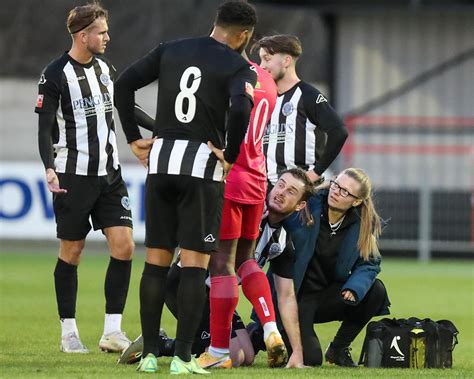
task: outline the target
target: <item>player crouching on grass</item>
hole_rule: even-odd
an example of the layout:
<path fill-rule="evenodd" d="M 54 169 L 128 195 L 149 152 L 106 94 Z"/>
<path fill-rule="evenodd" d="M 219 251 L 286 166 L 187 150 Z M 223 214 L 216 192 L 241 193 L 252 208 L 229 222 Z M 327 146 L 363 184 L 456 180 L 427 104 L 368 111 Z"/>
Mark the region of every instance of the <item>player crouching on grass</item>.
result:
<path fill-rule="evenodd" d="M 314 221 L 311 225 L 303 225 L 295 214 L 284 221 L 283 226 L 290 235 L 294 245 L 294 252 L 287 249 L 281 254 L 270 261 L 270 271 L 274 277 L 286 278 L 294 283 L 305 365 L 318 366 L 322 364 L 323 355 L 320 342 L 314 330 L 314 324 L 324 323 L 332 321 L 342 321 L 341 325 L 324 355 L 327 362 L 346 367 L 357 367 L 350 354 L 350 345 L 372 317 L 389 313 L 389 302 L 385 286 L 377 277 L 380 270 L 381 258 L 377 243 L 381 230 L 381 220 L 374 207 L 372 185 L 370 179 L 363 170 L 356 168 L 349 168 L 344 170 L 333 180 L 308 201 L 308 208 Z M 282 291 L 276 280 L 273 286 L 279 304 Z M 281 320 L 285 320 L 285 315 L 280 307 Z M 255 331 L 255 325 L 250 325 L 249 330 Z"/>
<path fill-rule="evenodd" d="M 283 221 L 294 212 L 304 209 L 307 201 L 314 193 L 314 187 L 302 169 L 295 168 L 282 173 L 279 180 L 267 197 L 266 204 L 267 208 L 263 214 L 260 226 L 260 233 L 256 247 L 256 256 L 264 261 L 269 255 L 274 254 L 276 246 L 281 251 L 292 248 L 292 244 L 285 232 L 281 227 Z M 280 295 L 278 305 L 281 314 L 289 316 L 283 318 L 283 325 L 287 333 L 292 351 L 286 367 L 297 368 L 304 367 L 295 296 L 291 279 L 276 277 L 275 281 L 280 289 L 286 288 Z M 247 331 L 241 328 L 242 324 L 239 316 L 234 313 L 230 343 L 230 357 L 207 368 L 227 368 L 253 364 L 255 353 Z M 209 323 L 209 298 L 207 298 L 207 304 L 203 312 L 201 322 L 197 332 L 193 346 L 193 355 L 205 350 L 210 344 Z M 166 302 L 172 313 L 176 313 L 175 287 L 179 281 L 179 268 L 175 262 L 168 274 Z M 140 335 L 122 354 L 118 363 L 134 363 L 140 359 L 143 346 L 143 341 Z M 166 356 L 173 354 L 174 340 L 168 338 L 160 331 L 161 336 L 160 347 L 160 354 Z M 300 213 L 310 221 L 305 213 Z M 233 364 L 228 364 L 231 360 Z"/>

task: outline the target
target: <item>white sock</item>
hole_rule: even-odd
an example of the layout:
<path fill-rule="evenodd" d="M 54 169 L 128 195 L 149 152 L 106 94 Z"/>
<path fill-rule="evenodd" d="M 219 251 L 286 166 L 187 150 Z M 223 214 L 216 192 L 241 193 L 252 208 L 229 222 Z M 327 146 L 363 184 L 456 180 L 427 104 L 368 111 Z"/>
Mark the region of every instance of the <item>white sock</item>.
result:
<path fill-rule="evenodd" d="M 61 336 L 63 337 L 71 333 L 75 333 L 79 338 L 79 334 L 78 329 L 76 323 L 76 319 L 74 318 L 66 318 L 64 319 L 60 319 L 61 327 Z"/>
<path fill-rule="evenodd" d="M 215 348 L 211 346 L 210 345 L 208 352 L 213 356 L 217 358 L 220 358 L 226 355 L 229 355 L 229 349 L 227 348 Z"/>
<path fill-rule="evenodd" d="M 122 314 L 105 314 L 104 325 L 104 333 L 102 334 L 107 335 L 116 332 L 120 332 L 121 328 Z"/>
<path fill-rule="evenodd" d="M 263 325 L 264 335 L 264 341 L 266 341 L 269 336 L 272 332 L 274 332 L 279 336 L 280 336 L 280 332 L 279 332 L 277 327 L 276 322 L 268 322 Z"/>

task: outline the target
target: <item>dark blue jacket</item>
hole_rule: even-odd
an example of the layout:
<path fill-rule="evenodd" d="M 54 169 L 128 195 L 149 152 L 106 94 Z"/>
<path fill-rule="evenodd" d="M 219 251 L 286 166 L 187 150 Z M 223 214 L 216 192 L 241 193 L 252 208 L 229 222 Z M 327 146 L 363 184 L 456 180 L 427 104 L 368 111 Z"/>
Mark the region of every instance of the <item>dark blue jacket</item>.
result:
<path fill-rule="evenodd" d="M 346 289 L 352 291 L 357 301 L 348 303 L 356 305 L 363 299 L 371 287 L 380 271 L 380 257 L 373 257 L 366 261 L 360 256 L 360 252 L 357 246 L 360 228 L 360 222 L 358 221 L 349 226 L 339 251 L 336 263 L 335 281 L 342 284 L 341 291 Z M 294 278 L 295 291 L 297 295 L 300 289 L 309 263 L 314 253 L 320 227 L 320 217 L 323 201 L 327 201 L 328 190 L 322 190 L 308 201 L 308 206 L 314 220 L 314 224 L 307 226 L 303 225 L 298 214 L 294 214 L 284 221 L 283 226 L 291 236 L 295 249 Z M 388 305 L 390 304 L 387 297 L 386 303 L 379 315 L 384 315 L 389 314 Z"/>

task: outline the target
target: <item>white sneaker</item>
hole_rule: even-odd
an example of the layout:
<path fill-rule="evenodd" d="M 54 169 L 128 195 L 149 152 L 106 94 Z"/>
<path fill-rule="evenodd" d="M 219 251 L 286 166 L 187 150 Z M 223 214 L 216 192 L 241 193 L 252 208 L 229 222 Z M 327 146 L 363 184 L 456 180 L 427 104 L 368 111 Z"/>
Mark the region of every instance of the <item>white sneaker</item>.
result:
<path fill-rule="evenodd" d="M 99 342 L 99 347 L 101 351 L 108 352 L 121 352 L 127 348 L 132 342 L 126 337 L 125 333 L 121 331 L 117 331 L 106 335 L 102 335 L 102 336 Z"/>
<path fill-rule="evenodd" d="M 62 337 L 60 350 L 63 352 L 68 353 L 89 353 L 89 350 L 84 346 L 75 332 L 72 332 Z"/>

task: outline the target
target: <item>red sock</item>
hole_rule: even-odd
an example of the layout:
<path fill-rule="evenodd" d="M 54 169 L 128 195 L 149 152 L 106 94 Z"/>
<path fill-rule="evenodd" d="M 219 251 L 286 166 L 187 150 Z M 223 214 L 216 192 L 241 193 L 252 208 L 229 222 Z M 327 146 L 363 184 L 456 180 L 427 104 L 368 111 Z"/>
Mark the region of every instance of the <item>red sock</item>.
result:
<path fill-rule="evenodd" d="M 236 308 L 238 301 L 238 284 L 236 276 L 225 276 L 211 277 L 210 302 L 210 322 L 211 346 L 215 348 L 229 348 L 229 344 L 233 314 Z"/>
<path fill-rule="evenodd" d="M 241 280 L 242 289 L 244 294 L 252 304 L 257 314 L 262 325 L 271 321 L 275 322 L 275 313 L 271 295 L 271 291 L 267 277 L 254 259 L 250 259 L 243 263 L 238 270 L 238 274 Z"/>

